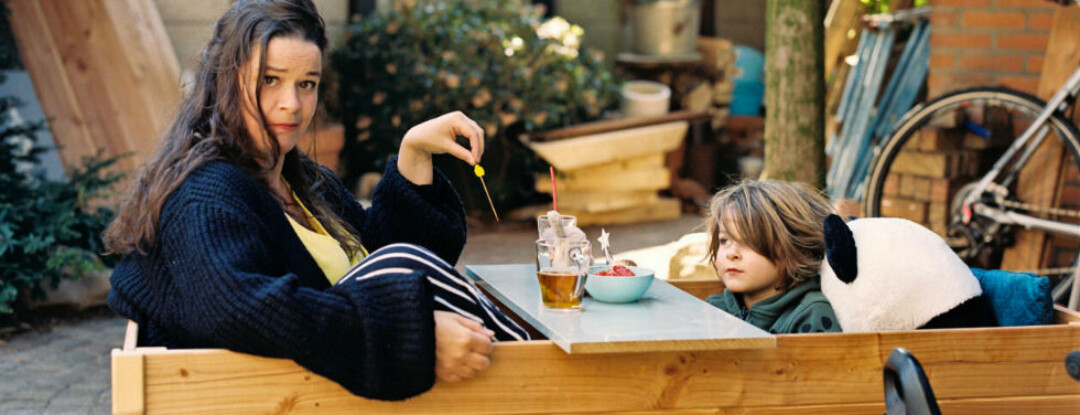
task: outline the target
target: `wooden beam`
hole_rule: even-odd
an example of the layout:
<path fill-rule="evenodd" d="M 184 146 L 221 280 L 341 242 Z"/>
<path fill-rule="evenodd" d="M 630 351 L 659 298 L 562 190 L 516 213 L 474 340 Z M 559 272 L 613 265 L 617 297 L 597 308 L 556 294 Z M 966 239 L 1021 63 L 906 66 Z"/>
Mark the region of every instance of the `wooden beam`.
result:
<path fill-rule="evenodd" d="M 1064 371 L 1063 356 L 1080 345 L 1080 327 L 1074 325 L 847 334 L 778 335 L 776 349 L 567 355 L 549 341 L 497 343 L 492 367 L 473 379 L 455 384 L 437 383 L 433 390 L 403 402 L 377 402 L 353 396 L 334 383 L 307 371 L 290 360 L 265 358 L 220 350 L 144 350 L 146 365 L 146 412 L 155 413 L 397 413 L 434 413 L 451 414 L 635 412 L 646 413 L 781 413 L 781 408 L 800 408 L 796 413 L 813 413 L 814 408 L 830 413 L 881 413 L 882 365 L 893 347 L 904 346 L 919 358 L 943 407 L 961 408 L 949 413 L 984 413 L 1001 405 L 1044 413 L 1077 413 L 1076 384 Z"/>
<path fill-rule="evenodd" d="M 578 137 L 571 140 L 564 140 L 544 142 L 527 142 L 526 145 L 555 168 L 557 172 L 575 170 L 592 166 L 647 156 L 656 153 L 664 153 L 677 149 L 685 137 L 689 124 L 683 120 L 669 123 L 606 132 Z"/>
<path fill-rule="evenodd" d="M 1080 64 L 1080 7 L 1057 7 L 1055 11 L 1038 89 L 1038 96 L 1045 100 L 1054 94 Z M 1028 166 L 1041 166 L 1036 169 L 1030 168 L 1022 171 L 1017 180 L 1017 195 L 1020 200 L 1040 206 L 1051 206 L 1055 200 L 1055 195 L 1060 191 L 1059 174 L 1046 174 L 1046 172 L 1058 173 L 1062 171 L 1061 166 L 1067 155 L 1059 141 L 1055 139 L 1047 139 L 1028 161 Z M 1047 243 L 1045 233 L 1016 229 L 1016 243 L 1004 251 L 1001 268 L 1008 270 L 1021 270 L 1036 269 L 1044 266 L 1044 253 Z"/>
<path fill-rule="evenodd" d="M 117 415 L 140 415 L 145 413 L 145 395 L 144 362 L 142 353 L 134 351 L 125 351 L 114 349 L 111 356 L 111 374 L 112 414 Z"/>
<path fill-rule="evenodd" d="M 706 111 L 679 111 L 657 116 L 624 118 L 581 124 L 570 127 L 531 133 L 527 135 L 527 140 L 535 142 L 541 142 L 559 140 L 608 132 L 680 121 L 687 121 L 693 123 L 711 121 L 711 115 Z"/>
<path fill-rule="evenodd" d="M 179 65 L 152 0 L 87 0 L 74 2 L 61 0 L 14 0 L 6 2 L 11 11 L 10 21 L 19 49 L 58 147 L 61 159 L 69 173 L 85 158 L 103 150 L 106 156 L 135 153 L 117 164 L 119 169 L 130 170 L 148 158 L 156 146 L 160 132 L 165 128 L 181 98 Z"/>

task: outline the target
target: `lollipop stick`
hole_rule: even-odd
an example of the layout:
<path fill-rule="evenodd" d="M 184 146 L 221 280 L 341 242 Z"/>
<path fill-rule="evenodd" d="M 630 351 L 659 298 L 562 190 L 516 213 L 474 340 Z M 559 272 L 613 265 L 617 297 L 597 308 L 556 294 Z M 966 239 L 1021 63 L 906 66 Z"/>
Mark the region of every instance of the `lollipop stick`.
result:
<path fill-rule="evenodd" d="M 497 222 L 499 222 L 499 218 L 494 206 L 484 179 L 485 172 L 483 168 L 478 163 L 474 167 L 474 173 L 480 180 L 488 202 L 491 209 Z"/>

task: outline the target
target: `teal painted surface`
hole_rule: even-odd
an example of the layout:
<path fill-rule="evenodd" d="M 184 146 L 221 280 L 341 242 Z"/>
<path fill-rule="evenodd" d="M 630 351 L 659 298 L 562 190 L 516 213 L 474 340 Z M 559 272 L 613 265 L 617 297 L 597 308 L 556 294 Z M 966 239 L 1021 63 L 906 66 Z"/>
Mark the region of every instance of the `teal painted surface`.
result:
<path fill-rule="evenodd" d="M 551 311 L 543 308 L 535 268 L 532 264 L 513 264 L 509 265 L 475 265 L 466 267 L 466 274 L 490 294 L 568 353 L 580 352 L 581 346 L 602 343 L 621 343 L 629 349 L 634 348 L 634 343 L 657 342 L 646 347 L 650 350 L 688 350 L 687 343 L 708 344 L 699 349 L 704 350 L 733 348 L 724 340 L 755 338 L 776 338 L 766 332 L 720 310 L 659 279 L 655 279 L 642 298 L 636 302 L 619 304 L 601 303 L 587 296 L 583 301 L 582 310 L 578 312 Z"/>

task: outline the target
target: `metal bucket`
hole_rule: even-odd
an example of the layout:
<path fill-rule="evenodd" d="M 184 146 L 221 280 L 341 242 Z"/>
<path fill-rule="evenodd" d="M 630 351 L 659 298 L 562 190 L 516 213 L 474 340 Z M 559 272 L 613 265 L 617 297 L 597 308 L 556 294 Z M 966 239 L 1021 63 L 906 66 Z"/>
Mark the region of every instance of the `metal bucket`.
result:
<path fill-rule="evenodd" d="M 637 4 L 632 7 L 632 51 L 637 54 L 656 55 L 687 54 L 696 52 L 696 43 L 698 35 L 700 22 L 700 0 L 661 0 L 653 3 Z"/>

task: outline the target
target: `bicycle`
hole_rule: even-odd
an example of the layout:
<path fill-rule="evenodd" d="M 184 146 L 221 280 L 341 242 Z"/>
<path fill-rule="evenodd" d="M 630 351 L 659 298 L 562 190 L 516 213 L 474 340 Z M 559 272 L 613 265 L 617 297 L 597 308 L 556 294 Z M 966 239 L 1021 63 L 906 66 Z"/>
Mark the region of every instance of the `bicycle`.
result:
<path fill-rule="evenodd" d="M 1064 147 L 1059 174 L 1073 174 L 1080 165 L 1080 129 L 1063 113 L 1080 92 L 1080 70 L 1079 66 L 1047 103 L 1029 94 L 1003 87 L 975 87 L 952 92 L 914 107 L 905 114 L 878 148 L 871 165 L 864 193 L 863 214 L 867 217 L 905 215 L 895 210 L 899 204 L 908 203 L 905 198 L 926 190 L 927 181 L 919 180 L 919 173 L 929 173 L 930 199 L 924 207 L 923 223 L 944 236 L 949 245 L 970 265 L 985 268 L 1000 268 L 1004 249 L 1015 243 L 1015 229 L 1022 227 L 1054 241 L 1064 241 L 1061 255 L 1048 263 L 1049 268 L 1022 270 L 1053 278 L 1055 302 L 1069 296 L 1069 307 L 1075 310 L 1080 302 L 1080 288 L 1069 289 L 1077 278 L 1077 254 L 1080 250 L 1080 195 L 1057 191 L 1054 195 L 1041 194 L 1036 198 L 1028 197 L 1018 183 L 1045 173 L 1044 150 L 1039 149 L 1049 137 Z M 936 148 L 942 157 L 923 156 Z M 1080 0 L 1054 0 L 1062 5 Z M 916 213 L 920 206 L 908 204 Z"/>

